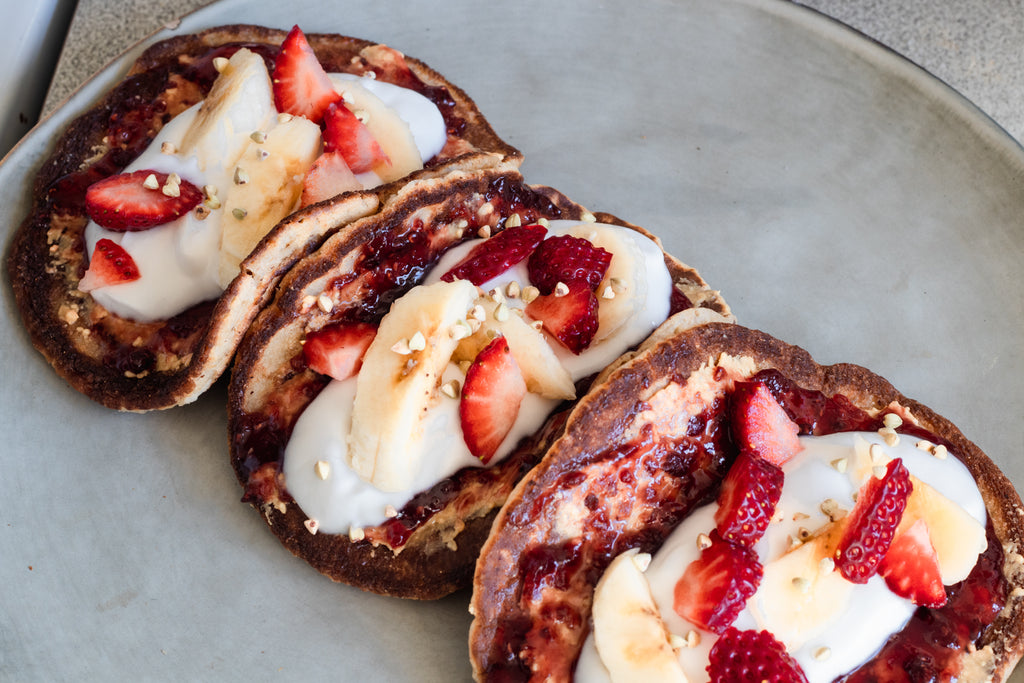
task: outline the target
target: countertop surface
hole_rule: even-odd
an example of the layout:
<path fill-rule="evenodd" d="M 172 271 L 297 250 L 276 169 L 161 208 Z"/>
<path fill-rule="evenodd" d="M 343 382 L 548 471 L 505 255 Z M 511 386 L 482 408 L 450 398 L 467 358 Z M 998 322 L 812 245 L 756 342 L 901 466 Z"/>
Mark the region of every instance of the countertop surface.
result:
<path fill-rule="evenodd" d="M 937 0 L 925 3 L 917 0 L 810 0 L 800 3 L 835 18 L 912 60 L 962 93 L 1018 140 L 1024 140 L 1024 30 L 1024 10 L 1021 0 Z M 44 108 L 44 114 L 51 111 L 83 82 L 127 48 L 192 11 L 210 3 L 200 0 L 79 0 Z"/>

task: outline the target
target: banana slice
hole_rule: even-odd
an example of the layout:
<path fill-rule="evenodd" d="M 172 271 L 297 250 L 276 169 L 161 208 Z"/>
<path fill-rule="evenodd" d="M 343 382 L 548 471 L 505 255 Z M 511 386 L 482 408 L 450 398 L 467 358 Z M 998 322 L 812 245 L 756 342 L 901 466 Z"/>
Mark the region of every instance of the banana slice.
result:
<path fill-rule="evenodd" d="M 276 111 L 273 98 L 271 80 L 263 58 L 243 47 L 229 59 L 204 100 L 195 119 L 184 136 L 179 151 L 183 158 L 194 154 L 198 160 L 200 169 L 205 171 L 209 168 L 229 168 L 235 164 L 249 143 L 249 135 L 254 131 L 264 129 Z"/>
<path fill-rule="evenodd" d="M 253 249 L 265 234 L 293 210 L 302 191 L 303 179 L 319 153 L 320 143 L 320 128 L 302 116 L 275 124 L 267 133 L 255 132 L 233 171 L 233 183 L 223 196 L 223 212 L 220 252 L 219 279 L 221 286 L 226 287 L 239 272 L 239 264 Z"/>
<path fill-rule="evenodd" d="M 452 358 L 457 361 L 472 360 L 497 334 L 505 337 L 514 358 L 523 374 L 529 392 L 548 398 L 563 400 L 576 398 L 575 386 L 570 374 L 562 364 L 542 333 L 528 324 L 524 319 L 507 307 L 502 310 L 502 305 L 488 297 L 480 297 L 476 302 L 484 313 L 484 319 L 478 330 L 460 342 Z"/>
<path fill-rule="evenodd" d="M 425 447 L 422 423 L 431 403 L 437 399 L 440 379 L 458 343 L 451 330 L 458 323 L 465 324 L 467 314 L 478 294 L 476 287 L 466 280 L 415 287 L 395 302 L 382 321 L 375 339 L 366 352 L 357 381 L 349 443 L 349 464 L 358 475 L 382 491 L 401 491 L 411 487 Z"/>
<path fill-rule="evenodd" d="M 651 556 L 639 554 L 636 548 L 616 556 L 595 588 L 593 607 L 594 643 L 602 662 L 608 670 L 612 681 L 683 682 L 688 681 L 669 642 L 668 632 L 652 597 L 648 583 L 641 567 L 649 562 Z"/>
<path fill-rule="evenodd" d="M 333 82 L 336 90 L 341 93 L 347 107 L 360 117 L 391 162 L 373 168 L 383 183 L 399 179 L 423 167 L 422 159 L 409 125 L 403 120 L 377 96 L 352 79 L 334 78 Z"/>
<path fill-rule="evenodd" d="M 932 487 L 911 475 L 913 488 L 908 500 L 898 533 L 906 529 L 919 519 L 924 519 L 928 525 L 930 538 L 937 555 L 943 585 L 952 585 L 966 578 L 976 564 L 978 555 L 987 548 L 986 528 L 959 505 L 955 503 Z"/>
<path fill-rule="evenodd" d="M 618 330 L 626 320 L 643 309 L 648 295 L 649 278 L 644 251 L 634 232 L 624 228 L 598 223 L 585 223 L 568 229 L 566 233 L 576 237 L 585 238 L 598 247 L 605 249 L 614 255 L 604 278 L 596 290 L 599 303 L 598 313 L 599 325 L 595 338 L 595 343 L 605 339 Z M 652 247 L 658 250 L 658 257 L 662 258 L 659 248 L 651 242 Z M 666 302 L 670 293 L 666 290 Z"/>

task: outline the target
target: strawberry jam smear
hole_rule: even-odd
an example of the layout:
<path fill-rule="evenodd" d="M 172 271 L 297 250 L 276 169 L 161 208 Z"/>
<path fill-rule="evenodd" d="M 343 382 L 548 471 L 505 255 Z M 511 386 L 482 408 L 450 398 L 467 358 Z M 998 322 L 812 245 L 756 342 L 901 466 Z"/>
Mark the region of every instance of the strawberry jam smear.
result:
<path fill-rule="evenodd" d="M 520 519 L 512 518 L 509 523 L 520 526 L 542 523 L 546 502 L 569 494 L 581 497 L 592 513 L 584 524 L 586 538 L 554 545 L 539 543 L 525 549 L 519 562 L 516 602 L 524 608 L 499 623 L 495 642 L 502 650 L 491 654 L 485 680 L 520 681 L 549 674 L 568 678 L 568 671 L 546 671 L 565 658 L 565 643 L 582 642 L 581 631 L 586 628 L 589 593 L 614 555 L 634 546 L 653 553 L 688 511 L 713 498 L 736 450 L 724 425 L 728 401 L 720 401 L 692 420 L 688 434 L 675 444 L 640 442 L 591 458 L 581 455 L 577 469 L 569 468 L 556 487 L 537 498 L 529 509 L 517 508 Z M 893 635 L 876 655 L 854 672 L 838 680 L 846 683 L 956 681 L 959 655 L 980 642 L 1006 603 L 1007 583 L 1002 573 L 1003 551 L 990 522 L 987 530 L 988 546 L 965 581 L 947 588 L 948 604 L 938 609 L 919 607 L 903 630 Z M 841 394 L 830 396 L 800 387 L 775 370 L 765 370 L 751 378 L 767 386 L 805 436 L 854 431 L 875 431 L 883 426 L 882 416 L 871 417 Z M 646 482 L 630 491 L 630 496 L 658 507 L 641 531 L 624 532 L 614 512 L 617 501 L 608 482 L 617 479 L 631 486 L 642 477 L 649 477 L 657 465 L 665 468 L 670 486 L 658 492 Z M 600 476 L 588 479 L 582 469 L 587 464 L 612 462 L 616 463 Z M 944 442 L 925 430 L 905 424 L 899 431 L 939 443 Z M 528 661 L 537 664 L 545 671 L 532 670 Z"/>

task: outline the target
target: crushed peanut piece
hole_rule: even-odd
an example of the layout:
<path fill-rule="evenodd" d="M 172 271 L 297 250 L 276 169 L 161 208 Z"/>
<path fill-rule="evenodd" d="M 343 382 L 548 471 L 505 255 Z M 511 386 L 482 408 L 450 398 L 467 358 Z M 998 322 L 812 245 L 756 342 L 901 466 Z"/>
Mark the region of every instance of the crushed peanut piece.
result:
<path fill-rule="evenodd" d="M 554 295 L 557 297 L 563 297 L 569 294 L 569 289 L 567 285 L 563 282 L 558 282 L 554 289 Z"/>
<path fill-rule="evenodd" d="M 830 658 L 832 653 L 830 647 L 823 646 L 814 651 L 813 656 L 815 660 L 820 661 L 824 661 Z"/>
<path fill-rule="evenodd" d="M 507 305 L 503 302 L 496 307 L 494 314 L 494 318 L 499 322 L 506 322 L 509 318 L 509 309 Z"/>
<path fill-rule="evenodd" d="M 322 460 L 318 460 L 314 466 L 314 471 L 318 478 L 325 481 L 328 477 L 330 472 L 330 465 L 328 461 Z"/>
<path fill-rule="evenodd" d="M 359 527 L 350 527 L 348 535 L 351 542 L 357 542 L 361 541 L 365 539 L 365 533 L 363 529 Z"/>
<path fill-rule="evenodd" d="M 584 212 L 580 219 L 585 222 L 589 222 L 593 223 L 596 222 L 596 218 L 593 213 L 588 212 Z"/>
<path fill-rule="evenodd" d="M 232 210 L 232 214 L 236 220 L 243 220 L 247 215 L 247 211 L 241 208 L 236 208 Z"/>
<path fill-rule="evenodd" d="M 426 345 L 426 340 L 424 335 L 419 330 L 409 340 L 408 344 L 411 351 L 421 351 L 425 349 Z"/>
<path fill-rule="evenodd" d="M 319 525 L 318 521 L 314 519 L 308 519 L 303 522 L 305 527 L 310 534 L 314 535 L 318 532 Z"/>
<path fill-rule="evenodd" d="M 478 229 L 477 234 L 479 238 L 485 239 L 491 237 L 491 227 L 488 225 L 483 225 Z"/>
<path fill-rule="evenodd" d="M 792 584 L 794 589 L 801 593 L 806 593 L 810 590 L 811 586 L 811 581 L 804 577 L 796 577 L 792 579 Z"/>
<path fill-rule="evenodd" d="M 946 446 L 941 444 L 937 444 L 932 450 L 932 455 L 940 460 L 945 460 L 948 455 L 948 450 Z"/>
<path fill-rule="evenodd" d="M 823 557 L 819 563 L 819 571 L 823 573 L 829 573 L 835 570 L 835 562 L 833 558 L 829 557 Z"/>
<path fill-rule="evenodd" d="M 536 224 L 540 225 L 546 228 L 550 228 L 550 222 L 547 218 L 543 217 L 541 217 L 537 219 Z"/>
<path fill-rule="evenodd" d="M 391 351 L 401 355 L 410 355 L 412 351 L 409 346 L 409 342 L 405 339 L 402 339 L 397 342 L 391 347 Z"/>
<path fill-rule="evenodd" d="M 883 423 L 885 427 L 895 430 L 903 424 L 903 420 L 898 414 L 892 413 L 888 413 L 883 416 Z"/>
<path fill-rule="evenodd" d="M 687 647 L 692 648 L 698 647 L 701 641 L 701 637 L 699 632 L 695 630 L 692 630 L 687 633 L 686 638 Z"/>
<path fill-rule="evenodd" d="M 172 142 L 168 141 L 164 141 L 161 145 L 161 153 L 171 155 L 175 154 L 177 150 L 175 146 Z"/>
<path fill-rule="evenodd" d="M 280 112 L 277 117 L 277 121 L 280 123 L 286 123 L 290 121 L 294 118 L 293 115 L 284 112 Z"/>
<path fill-rule="evenodd" d="M 529 285 L 521 290 L 521 298 L 523 302 L 528 304 L 537 299 L 540 295 L 539 289 L 532 285 Z"/>
<path fill-rule="evenodd" d="M 450 398 L 455 399 L 459 398 L 461 390 L 461 383 L 457 380 L 454 379 L 440 386 L 442 393 Z"/>
<path fill-rule="evenodd" d="M 899 443 L 899 436 L 893 428 L 884 427 L 878 431 L 878 432 L 888 446 L 893 447 L 897 446 Z"/>
<path fill-rule="evenodd" d="M 506 221 L 505 225 L 507 228 L 514 227 L 518 227 L 522 225 L 522 220 L 518 213 L 513 213 Z"/>
<path fill-rule="evenodd" d="M 250 134 L 250 139 L 256 143 L 261 144 L 266 141 L 266 133 L 262 131 L 257 130 Z"/>
<path fill-rule="evenodd" d="M 830 464 L 835 470 L 840 473 L 844 473 L 847 471 L 848 463 L 848 458 L 839 458 L 834 460 Z"/>
<path fill-rule="evenodd" d="M 214 68 L 218 73 L 222 73 L 227 66 L 228 66 L 229 60 L 224 57 L 218 56 L 213 59 L 213 64 Z"/>
<path fill-rule="evenodd" d="M 615 295 L 615 291 L 609 283 L 602 292 L 602 298 L 607 300 L 614 299 Z"/>
<path fill-rule="evenodd" d="M 233 182 L 238 185 L 247 184 L 250 180 L 249 174 L 241 167 L 236 167 L 234 173 L 233 178 Z"/>
<path fill-rule="evenodd" d="M 317 306 L 325 313 L 329 313 L 333 310 L 334 302 L 329 295 L 321 293 L 317 298 Z"/>
<path fill-rule="evenodd" d="M 644 572 L 647 570 L 651 563 L 652 557 L 649 553 L 638 553 L 631 558 L 633 563 L 639 571 Z"/>
<path fill-rule="evenodd" d="M 513 299 L 518 297 L 521 293 L 521 289 L 519 283 L 513 280 L 507 286 L 505 291 L 505 295 L 509 298 Z"/>
<path fill-rule="evenodd" d="M 452 339 L 460 340 L 468 337 L 473 333 L 468 323 L 464 320 L 460 320 L 453 324 L 449 331 L 449 334 Z"/>
<path fill-rule="evenodd" d="M 697 537 L 696 543 L 699 550 L 703 550 L 709 548 L 713 543 L 711 538 L 708 534 L 700 533 Z"/>
<path fill-rule="evenodd" d="M 398 516 L 398 512 L 396 508 L 391 504 L 387 504 L 385 507 L 384 514 L 385 518 L 390 519 L 394 518 Z"/>
<path fill-rule="evenodd" d="M 144 179 L 143 186 L 148 189 L 155 190 L 160 187 L 159 182 L 154 174 L 151 173 Z"/>
<path fill-rule="evenodd" d="M 204 204 L 201 204 L 196 206 L 194 210 L 195 217 L 199 220 L 203 220 L 212 213 L 211 209 Z"/>

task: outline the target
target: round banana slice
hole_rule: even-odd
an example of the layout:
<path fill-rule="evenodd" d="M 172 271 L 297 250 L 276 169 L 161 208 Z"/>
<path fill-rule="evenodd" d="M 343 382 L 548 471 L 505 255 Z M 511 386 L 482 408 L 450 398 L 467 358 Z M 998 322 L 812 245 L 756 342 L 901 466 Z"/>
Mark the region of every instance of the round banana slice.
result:
<path fill-rule="evenodd" d="M 413 288 L 394 303 L 382 321 L 375 338 L 366 352 L 357 380 L 348 453 L 350 467 L 362 478 L 383 491 L 401 491 L 411 487 L 426 445 L 422 424 L 429 407 L 438 397 L 440 379 L 459 341 L 452 331 L 458 325 L 466 325 L 466 317 L 477 296 L 477 288 L 466 280 L 451 283 L 443 282 Z"/>

